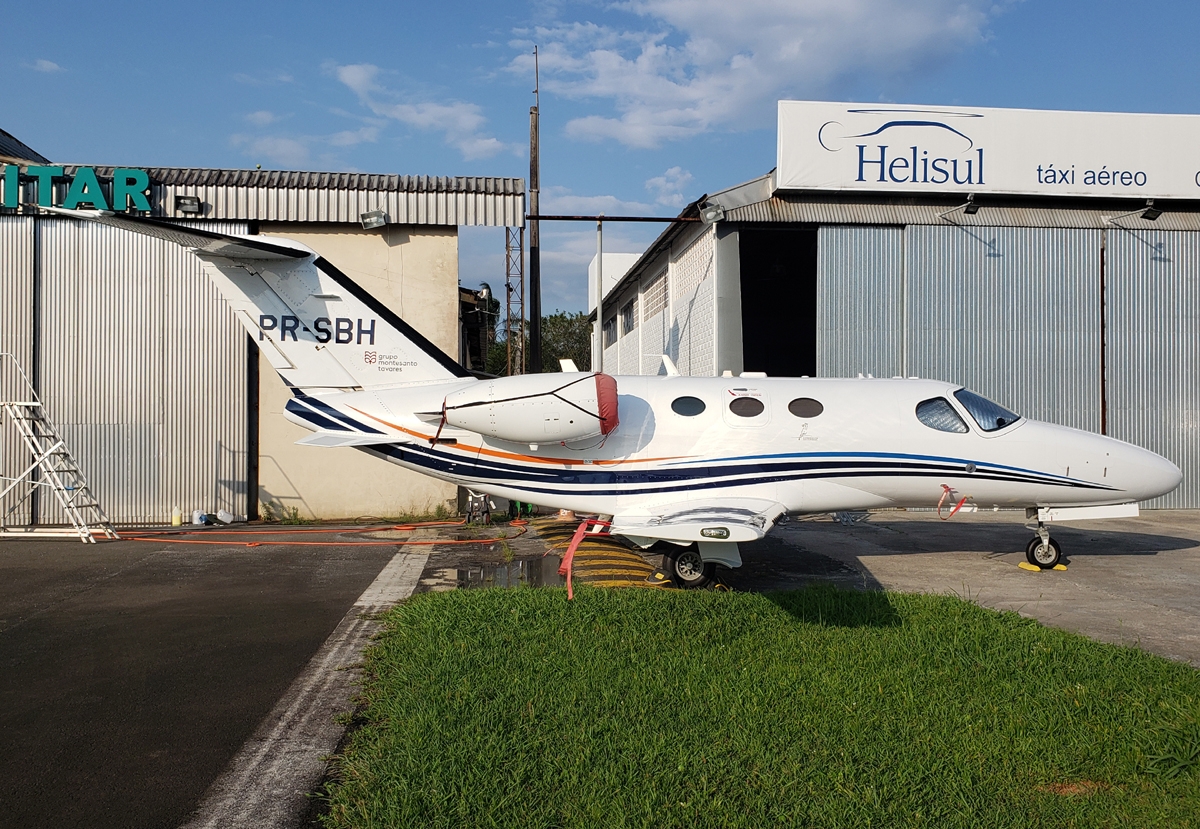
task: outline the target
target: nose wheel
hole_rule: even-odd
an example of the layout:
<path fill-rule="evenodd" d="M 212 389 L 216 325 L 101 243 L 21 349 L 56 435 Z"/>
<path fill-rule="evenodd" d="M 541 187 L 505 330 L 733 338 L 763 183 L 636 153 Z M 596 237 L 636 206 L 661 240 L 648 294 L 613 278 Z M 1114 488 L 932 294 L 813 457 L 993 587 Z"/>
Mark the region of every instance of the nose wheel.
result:
<path fill-rule="evenodd" d="M 1050 538 L 1049 531 L 1040 522 L 1036 530 L 1037 534 L 1027 545 L 1026 552 L 1027 562 L 1044 570 L 1052 569 L 1061 562 L 1062 555 L 1060 546 L 1057 541 Z"/>

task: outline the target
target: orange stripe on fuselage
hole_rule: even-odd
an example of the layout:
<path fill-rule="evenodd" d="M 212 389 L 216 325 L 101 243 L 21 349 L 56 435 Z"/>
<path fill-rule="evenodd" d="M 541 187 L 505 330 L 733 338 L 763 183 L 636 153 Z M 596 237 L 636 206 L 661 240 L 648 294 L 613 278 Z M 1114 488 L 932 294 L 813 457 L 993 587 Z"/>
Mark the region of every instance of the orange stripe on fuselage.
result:
<path fill-rule="evenodd" d="M 578 459 L 558 458 L 546 458 L 491 449 L 480 446 L 470 448 L 470 452 L 498 458 L 552 465 L 582 465 L 601 466 L 620 465 L 630 463 L 645 463 L 679 459 L 693 456 L 676 456 L 623 460 L 594 460 L 590 462 Z M 421 433 L 395 424 L 352 406 L 347 406 L 354 411 L 398 431 L 426 441 L 433 441 L 434 435 Z M 442 444 L 443 448 L 463 450 L 456 444 L 452 445 Z"/>

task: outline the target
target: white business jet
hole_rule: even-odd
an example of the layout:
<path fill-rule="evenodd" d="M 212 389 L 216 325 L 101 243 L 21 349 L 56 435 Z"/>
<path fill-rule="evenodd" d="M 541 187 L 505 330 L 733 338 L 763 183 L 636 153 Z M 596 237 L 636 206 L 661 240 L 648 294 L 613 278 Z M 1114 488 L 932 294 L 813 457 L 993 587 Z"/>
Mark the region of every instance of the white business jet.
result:
<path fill-rule="evenodd" d="M 740 567 L 739 543 L 760 539 L 786 515 L 971 503 L 977 508 L 1025 508 L 1037 531 L 1025 553 L 1041 569 L 1056 566 L 1062 553 L 1045 525 L 1052 521 L 1137 515 L 1137 502 L 1168 493 L 1182 481 L 1180 469 L 1163 457 L 1123 441 L 1025 418 L 953 383 L 915 379 L 791 379 L 745 373 L 738 377 L 683 377 L 664 356 L 665 376 L 620 376 L 575 371 L 479 380 L 325 260 L 300 243 L 270 237 L 225 235 L 102 211 L 52 209 L 56 213 L 84 218 L 181 244 L 195 253 L 260 349 L 295 394 L 286 406 L 286 418 L 314 432 L 299 443 L 322 447 L 352 447 L 422 473 L 495 496 L 611 517 L 611 531 L 645 548 L 662 541 L 666 575 L 682 586 L 702 586 L 713 580 L 716 566 Z"/>

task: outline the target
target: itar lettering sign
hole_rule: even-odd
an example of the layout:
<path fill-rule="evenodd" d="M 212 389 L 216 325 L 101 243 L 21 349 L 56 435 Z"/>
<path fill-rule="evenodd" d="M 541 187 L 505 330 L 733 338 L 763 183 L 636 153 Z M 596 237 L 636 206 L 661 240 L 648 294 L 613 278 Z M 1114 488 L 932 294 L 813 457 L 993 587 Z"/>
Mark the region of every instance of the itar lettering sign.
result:
<path fill-rule="evenodd" d="M 780 101 L 776 189 L 846 190 L 1130 197 L 1200 199 L 1200 116 L 1020 110 Z"/>
<path fill-rule="evenodd" d="M 0 207 L 19 208 L 21 199 L 20 186 L 22 178 L 35 184 L 36 203 L 44 208 L 57 206 L 69 209 L 76 209 L 82 206 L 103 210 L 125 211 L 130 208 L 142 211 L 151 211 L 148 195 L 150 184 L 148 173 L 143 169 L 115 168 L 109 188 L 102 186 L 94 167 L 77 167 L 72 175 L 67 175 L 63 166 L 49 165 L 28 165 L 23 176 L 18 166 L 9 164 L 3 167 L 3 184 L 0 188 Z M 55 181 L 68 181 L 69 185 L 61 204 L 54 204 Z M 111 200 L 105 194 L 106 189 L 110 190 Z"/>

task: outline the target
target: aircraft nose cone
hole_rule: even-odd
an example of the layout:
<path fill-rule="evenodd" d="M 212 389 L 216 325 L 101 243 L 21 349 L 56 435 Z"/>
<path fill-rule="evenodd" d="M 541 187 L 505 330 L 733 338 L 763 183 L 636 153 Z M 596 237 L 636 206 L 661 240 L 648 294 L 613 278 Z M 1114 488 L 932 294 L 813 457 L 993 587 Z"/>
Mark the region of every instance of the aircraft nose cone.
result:
<path fill-rule="evenodd" d="M 1168 459 L 1148 450 L 1137 447 L 1130 447 L 1133 451 L 1129 453 L 1131 457 L 1125 459 L 1123 475 L 1126 490 L 1137 500 L 1142 501 L 1168 494 L 1179 486 L 1182 480 L 1182 473 L 1179 467 Z"/>

